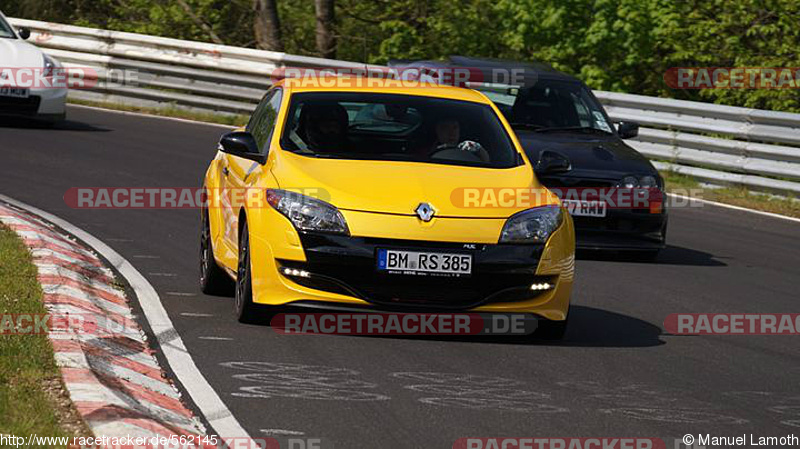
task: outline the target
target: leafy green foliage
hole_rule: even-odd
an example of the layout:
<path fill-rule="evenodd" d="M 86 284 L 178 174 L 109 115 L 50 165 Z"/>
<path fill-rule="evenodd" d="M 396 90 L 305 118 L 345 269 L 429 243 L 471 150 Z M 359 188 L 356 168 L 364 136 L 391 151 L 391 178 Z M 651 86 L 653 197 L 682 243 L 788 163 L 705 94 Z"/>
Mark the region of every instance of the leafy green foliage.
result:
<path fill-rule="evenodd" d="M 435 59 L 455 54 L 543 61 L 583 79 L 593 88 L 777 110 L 800 112 L 800 89 L 747 89 L 671 90 L 662 79 L 668 67 L 720 67 L 800 67 L 800 27 L 800 3 L 795 0 L 686 0 L 678 2 L 659 0 L 337 0 L 337 56 L 342 59 L 382 64 L 392 59 Z M 209 33 L 196 23 L 175 0 L 28 0 L 5 8 L 6 15 L 19 16 L 187 39 L 210 41 Z M 195 14 L 228 45 L 254 46 L 252 0 L 185 0 Z M 277 0 L 286 52 L 307 55 L 316 55 L 313 0 Z"/>

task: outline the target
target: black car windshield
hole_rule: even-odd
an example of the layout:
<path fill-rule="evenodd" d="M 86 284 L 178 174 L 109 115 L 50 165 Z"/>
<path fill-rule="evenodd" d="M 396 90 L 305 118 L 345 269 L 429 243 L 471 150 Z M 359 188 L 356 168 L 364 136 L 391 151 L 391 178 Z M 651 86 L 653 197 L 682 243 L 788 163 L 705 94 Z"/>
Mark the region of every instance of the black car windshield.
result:
<path fill-rule="evenodd" d="M 517 152 L 499 118 L 492 108 L 485 104 L 423 96 L 352 92 L 313 92 L 293 94 L 281 142 L 285 149 L 298 154 L 322 158 L 370 160 L 388 160 L 498 168 L 509 168 L 521 164 Z"/>
<path fill-rule="evenodd" d="M 613 133 L 602 108 L 586 88 L 579 83 L 547 80 L 540 80 L 531 86 L 522 87 L 488 84 L 473 87 L 481 91 L 495 103 L 515 129 L 526 129 L 543 132 L 554 131 L 592 131 L 604 133 Z"/>
<path fill-rule="evenodd" d="M 0 38 L 16 38 L 16 37 L 10 25 L 6 22 L 2 16 L 0 16 Z"/>

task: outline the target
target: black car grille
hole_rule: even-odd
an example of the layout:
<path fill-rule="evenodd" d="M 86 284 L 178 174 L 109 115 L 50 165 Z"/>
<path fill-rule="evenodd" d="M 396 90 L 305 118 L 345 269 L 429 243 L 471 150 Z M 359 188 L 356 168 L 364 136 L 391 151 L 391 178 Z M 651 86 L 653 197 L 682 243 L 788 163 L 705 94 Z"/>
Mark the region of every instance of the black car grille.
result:
<path fill-rule="evenodd" d="M 328 292 L 358 297 L 371 303 L 389 308 L 420 307 L 433 307 L 443 309 L 465 309 L 492 302 L 511 302 L 527 300 L 536 297 L 538 293 L 530 290 L 531 283 L 548 281 L 552 283 L 552 278 L 526 275 L 514 275 L 498 276 L 474 275 L 470 277 L 446 278 L 427 276 L 401 275 L 392 275 L 376 273 L 375 269 L 328 266 L 282 261 L 281 266 L 302 268 L 312 273 L 310 278 L 291 277 L 291 280 L 306 287 Z"/>
<path fill-rule="evenodd" d="M 41 99 L 39 96 L 30 96 L 27 98 L 20 98 L 0 96 L 0 113 L 5 113 L 17 115 L 35 115 L 38 111 L 40 105 Z"/>
<path fill-rule="evenodd" d="M 311 273 L 310 277 L 289 276 L 291 280 L 301 285 L 318 290 L 358 297 L 383 308 L 410 308 L 465 309 L 491 302 L 504 302 L 519 301 L 535 298 L 539 292 L 530 291 L 530 284 L 537 282 L 553 282 L 552 278 L 537 277 L 535 273 L 542 250 L 541 246 L 505 245 L 479 245 L 473 252 L 473 272 L 472 276 L 449 277 L 420 275 L 387 274 L 376 270 L 375 249 L 380 248 L 427 248 L 445 251 L 465 251 L 462 244 L 371 239 L 301 235 L 308 262 L 278 260 L 282 267 L 302 269 Z"/>
<path fill-rule="evenodd" d="M 603 179 L 592 179 L 560 177 L 548 177 L 541 179 L 542 184 L 549 188 L 565 189 L 576 188 L 592 188 L 597 189 L 601 188 L 605 189 L 613 187 L 617 184 L 618 181 Z"/>

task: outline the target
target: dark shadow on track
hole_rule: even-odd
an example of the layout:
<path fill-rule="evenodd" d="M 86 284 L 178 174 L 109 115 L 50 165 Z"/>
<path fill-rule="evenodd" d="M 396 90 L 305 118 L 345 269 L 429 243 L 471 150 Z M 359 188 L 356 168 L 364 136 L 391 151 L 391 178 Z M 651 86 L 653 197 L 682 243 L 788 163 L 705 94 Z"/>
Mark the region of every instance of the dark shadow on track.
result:
<path fill-rule="evenodd" d="M 78 121 L 66 120 L 60 122 L 54 123 L 43 121 L 11 117 L 12 118 L 4 118 L 0 119 L 0 128 L 29 129 L 36 130 L 59 131 L 103 132 L 108 132 L 112 130 L 99 127 Z"/>
<path fill-rule="evenodd" d="M 643 347 L 658 346 L 666 343 L 660 339 L 662 332 L 661 327 L 637 318 L 605 310 L 583 306 L 573 305 L 570 309 L 570 323 L 564 339 L 559 342 L 541 342 L 545 344 L 551 344 L 559 346 L 598 347 Z"/>
<path fill-rule="evenodd" d="M 576 257 L 580 260 L 589 260 L 628 263 L 639 263 L 657 265 L 671 265 L 694 266 L 719 267 L 727 266 L 727 264 L 719 260 L 712 254 L 702 251 L 670 245 L 668 245 L 665 249 L 661 250 L 656 258 L 649 260 L 640 253 L 633 251 L 629 252 L 623 251 L 609 251 L 577 250 Z"/>
<path fill-rule="evenodd" d="M 617 313 L 585 306 L 573 305 L 570 309 L 570 323 L 564 339 L 560 341 L 550 341 L 537 339 L 531 336 L 428 336 L 344 335 L 314 335 L 319 337 L 344 338 L 385 338 L 430 341 L 439 341 L 525 345 L 538 345 L 572 347 L 650 347 L 666 344 L 660 338 L 662 331 L 660 327 L 640 319 Z M 307 313 L 326 313 L 326 310 L 316 310 L 307 308 L 286 310 L 265 309 L 263 317 L 250 325 L 261 326 L 269 326 L 273 314 L 284 313 L 302 314 Z M 285 335 L 290 338 L 294 335 Z"/>

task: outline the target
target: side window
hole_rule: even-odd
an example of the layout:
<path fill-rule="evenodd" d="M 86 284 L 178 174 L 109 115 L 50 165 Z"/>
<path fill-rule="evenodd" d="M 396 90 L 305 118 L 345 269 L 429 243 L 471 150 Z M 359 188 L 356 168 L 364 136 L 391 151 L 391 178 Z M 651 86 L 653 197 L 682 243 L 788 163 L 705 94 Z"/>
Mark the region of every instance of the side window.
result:
<path fill-rule="evenodd" d="M 247 126 L 246 130 L 252 134 L 261 150 L 262 154 L 266 154 L 276 122 L 282 98 L 282 91 L 278 89 L 267 94 L 257 108 Z"/>
<path fill-rule="evenodd" d="M 593 120 L 590 114 L 589 109 L 584 103 L 580 97 L 573 93 L 569 93 L 570 96 L 580 121 L 580 126 L 587 127 L 591 127 L 593 123 Z"/>

